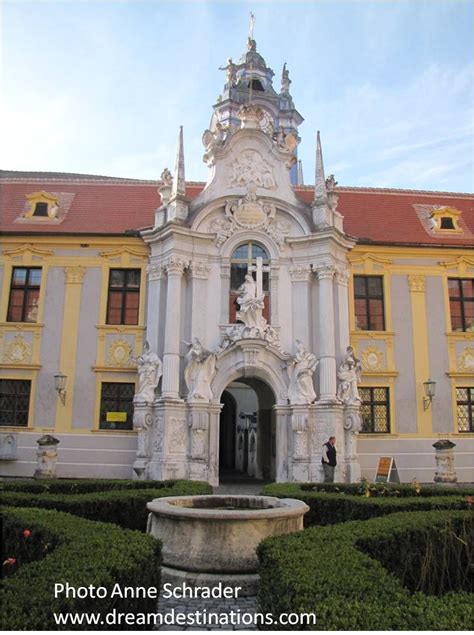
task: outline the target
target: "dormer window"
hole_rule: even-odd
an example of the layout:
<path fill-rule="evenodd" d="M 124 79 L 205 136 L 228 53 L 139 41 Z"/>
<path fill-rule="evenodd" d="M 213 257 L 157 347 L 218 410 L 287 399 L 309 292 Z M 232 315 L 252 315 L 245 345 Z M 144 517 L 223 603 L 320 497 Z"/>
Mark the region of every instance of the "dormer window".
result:
<path fill-rule="evenodd" d="M 463 233 L 463 229 L 459 227 L 458 222 L 461 212 L 453 208 L 448 207 L 444 207 L 433 210 L 430 216 L 432 224 L 433 231 L 437 233 Z"/>
<path fill-rule="evenodd" d="M 38 217 L 38 216 L 43 217 L 47 217 L 48 215 L 48 204 L 44 202 L 37 202 L 34 209 L 33 216 Z"/>
<path fill-rule="evenodd" d="M 41 191 L 26 195 L 27 203 L 27 208 L 22 218 L 38 220 L 43 222 L 48 221 L 53 221 L 57 220 L 59 205 L 59 199 L 56 195 L 43 191 Z"/>

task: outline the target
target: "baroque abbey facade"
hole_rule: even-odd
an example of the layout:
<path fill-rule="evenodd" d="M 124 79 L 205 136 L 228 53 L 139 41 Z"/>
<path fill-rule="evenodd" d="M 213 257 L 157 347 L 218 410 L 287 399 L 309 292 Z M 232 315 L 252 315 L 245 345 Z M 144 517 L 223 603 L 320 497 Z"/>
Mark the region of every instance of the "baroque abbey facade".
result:
<path fill-rule="evenodd" d="M 433 443 L 443 438 L 454 442 L 458 481 L 474 481 L 474 215 L 471 194 L 340 187 L 331 174 L 326 178 L 319 132 L 316 143 L 315 185 L 304 186 L 297 159 L 298 129 L 303 120 L 292 100 L 288 70 L 284 65 L 278 92 L 273 85 L 273 74 L 251 40 L 239 63 L 227 61 L 225 86 L 214 107 L 210 127 L 203 134 L 204 160 L 210 172 L 207 183 L 186 183 L 183 133 L 181 129 L 174 172 L 164 169 L 159 182 L 71 174 L 3 172 L 2 177 L 2 259 L 0 333 L 0 474 L 7 476 L 32 476 L 36 465 L 36 440 L 46 432 L 59 439 L 57 473 L 59 477 L 98 477 L 205 480 L 216 486 L 221 478 L 242 475 L 264 480 L 317 482 L 322 480 L 321 447 L 329 436 L 336 436 L 338 455 L 336 481 L 373 480 L 379 456 L 394 457 L 402 481 L 432 482 L 435 470 Z"/>

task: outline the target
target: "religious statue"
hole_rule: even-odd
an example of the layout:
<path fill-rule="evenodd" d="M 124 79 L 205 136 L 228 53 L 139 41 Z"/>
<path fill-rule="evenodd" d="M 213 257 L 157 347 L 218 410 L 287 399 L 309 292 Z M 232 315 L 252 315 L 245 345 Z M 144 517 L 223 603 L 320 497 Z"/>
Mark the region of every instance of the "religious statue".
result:
<path fill-rule="evenodd" d="M 325 182 L 327 191 L 330 192 L 334 190 L 338 183 L 335 179 L 334 175 L 332 173 L 326 180 Z"/>
<path fill-rule="evenodd" d="M 311 404 L 316 398 L 313 382 L 313 374 L 319 362 L 315 355 L 305 350 L 303 343 L 297 339 L 296 342 L 296 354 L 288 363 L 287 368 L 290 381 L 288 395 L 291 404 Z"/>
<path fill-rule="evenodd" d="M 142 354 L 137 358 L 131 357 L 131 360 L 138 364 L 138 389 L 134 399 L 137 401 L 143 401 L 149 403 L 153 403 L 155 396 L 155 392 L 162 374 L 162 363 L 158 356 L 151 351 L 148 341 L 145 341 Z"/>
<path fill-rule="evenodd" d="M 360 382 L 362 366 L 360 360 L 355 356 L 352 346 L 347 346 L 346 353 L 339 367 L 337 375 L 340 382 L 337 395 L 340 400 L 347 404 L 351 404 L 360 403 L 360 396 L 358 390 L 358 383 Z"/>
<path fill-rule="evenodd" d="M 168 185 L 171 186 L 173 178 L 171 173 L 169 169 L 167 168 L 166 168 L 162 171 L 161 176 L 161 181 L 162 181 L 164 185 Z"/>
<path fill-rule="evenodd" d="M 219 70 L 226 70 L 226 82 L 229 87 L 235 86 L 236 80 L 236 70 L 237 66 L 233 63 L 232 58 L 228 58 L 227 62 L 227 66 L 223 67 L 219 67 Z"/>
<path fill-rule="evenodd" d="M 211 388 L 211 383 L 214 377 L 215 373 L 216 358 L 215 354 L 205 349 L 202 345 L 197 337 L 194 337 L 191 343 L 185 342 L 190 348 L 186 355 L 187 363 L 184 373 L 185 382 L 188 389 L 188 401 L 209 401 L 214 397 Z"/>
<path fill-rule="evenodd" d="M 285 62 L 283 67 L 281 79 L 281 93 L 289 93 L 289 89 L 290 87 L 291 81 L 289 78 L 289 72 L 287 68 L 286 67 L 286 62 Z"/>
<path fill-rule="evenodd" d="M 266 321 L 262 314 L 264 306 L 264 294 L 257 295 L 257 285 L 252 275 L 247 272 L 244 283 L 237 290 L 240 295 L 237 299 L 240 308 L 236 315 L 237 319 L 243 322 L 250 329 L 254 328 L 263 331 L 266 327 Z"/>

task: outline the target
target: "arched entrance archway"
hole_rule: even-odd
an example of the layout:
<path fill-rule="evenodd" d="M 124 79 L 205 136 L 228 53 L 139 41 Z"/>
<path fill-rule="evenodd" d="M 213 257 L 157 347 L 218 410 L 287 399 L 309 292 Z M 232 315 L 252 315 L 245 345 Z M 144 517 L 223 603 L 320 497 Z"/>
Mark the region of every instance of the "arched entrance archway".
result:
<path fill-rule="evenodd" d="M 261 379 L 254 377 L 240 377 L 228 385 L 221 395 L 222 409 L 219 428 L 219 480 L 230 481 L 245 478 L 268 481 L 275 480 L 276 466 L 275 414 L 273 407 L 276 402 L 272 389 Z"/>

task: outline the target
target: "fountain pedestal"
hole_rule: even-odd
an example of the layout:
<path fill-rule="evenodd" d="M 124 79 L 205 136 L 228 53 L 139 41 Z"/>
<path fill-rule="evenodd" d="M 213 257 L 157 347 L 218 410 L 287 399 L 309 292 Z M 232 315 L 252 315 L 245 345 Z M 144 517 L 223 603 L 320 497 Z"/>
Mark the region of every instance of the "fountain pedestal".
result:
<path fill-rule="evenodd" d="M 163 545 L 162 581 L 180 585 L 185 583 L 191 586 L 215 586 L 220 582 L 229 587 L 240 587 L 239 596 L 255 595 L 258 587 L 258 562 L 256 551 L 258 544 L 267 537 L 292 533 L 303 529 L 303 515 L 310 509 L 304 502 L 292 499 L 281 499 L 263 496 L 219 496 L 206 496 L 170 497 L 156 499 L 148 504 L 149 514 L 147 532 L 161 540 Z"/>

